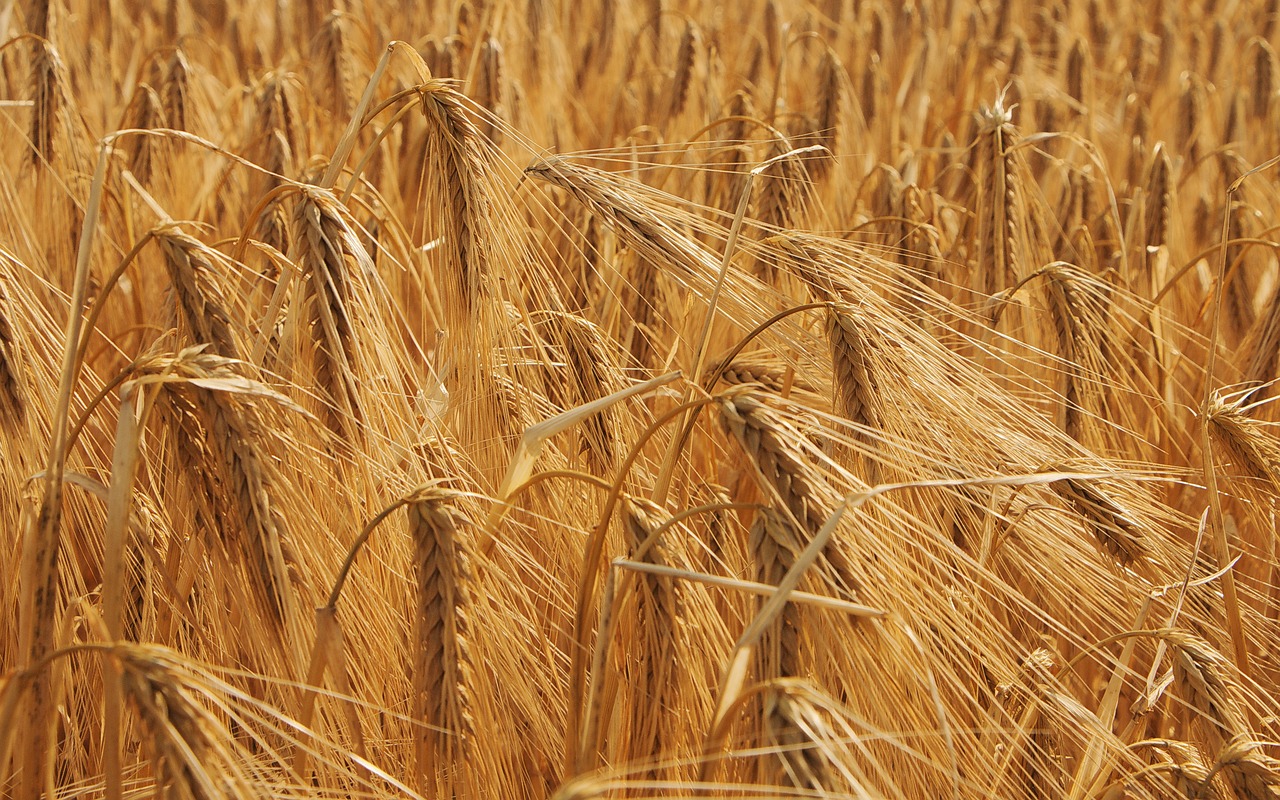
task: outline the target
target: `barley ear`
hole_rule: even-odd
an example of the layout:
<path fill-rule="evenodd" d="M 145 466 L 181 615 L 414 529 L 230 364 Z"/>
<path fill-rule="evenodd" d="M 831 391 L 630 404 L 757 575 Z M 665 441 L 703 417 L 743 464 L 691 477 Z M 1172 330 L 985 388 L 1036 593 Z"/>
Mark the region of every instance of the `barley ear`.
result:
<path fill-rule="evenodd" d="M 473 733 L 471 700 L 472 666 L 470 657 L 471 559 L 469 552 L 471 522 L 458 505 L 459 493 L 437 483 L 425 485 L 406 498 L 407 521 L 413 548 L 413 572 L 416 596 L 413 648 L 413 717 L 423 724 L 415 750 L 417 779 L 424 789 L 432 786 L 433 779 L 444 797 L 466 794 L 465 764 Z"/>

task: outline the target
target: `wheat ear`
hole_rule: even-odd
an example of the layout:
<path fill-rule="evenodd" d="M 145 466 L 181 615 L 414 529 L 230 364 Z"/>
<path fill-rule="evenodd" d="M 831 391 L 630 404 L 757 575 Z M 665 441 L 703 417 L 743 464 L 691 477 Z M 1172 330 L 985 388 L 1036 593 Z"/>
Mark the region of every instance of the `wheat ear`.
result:
<path fill-rule="evenodd" d="M 438 483 L 423 486 L 406 499 L 407 520 L 413 548 L 413 572 L 417 596 L 413 652 L 414 718 L 424 724 L 415 752 L 417 776 L 424 788 L 430 786 L 432 774 L 444 797 L 466 795 L 464 766 L 474 733 L 470 693 L 473 678 L 470 654 L 471 562 L 468 537 L 472 523 L 458 505 L 459 493 Z"/>

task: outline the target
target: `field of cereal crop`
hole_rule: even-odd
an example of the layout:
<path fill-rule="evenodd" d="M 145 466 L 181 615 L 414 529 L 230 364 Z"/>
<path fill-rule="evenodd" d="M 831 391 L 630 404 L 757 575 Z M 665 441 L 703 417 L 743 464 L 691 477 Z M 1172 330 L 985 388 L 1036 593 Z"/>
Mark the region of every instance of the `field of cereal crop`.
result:
<path fill-rule="evenodd" d="M 0 585 L 0 796 L 19 798 L 399 798 L 525 800 L 615 798 L 1280 799 L 1280 204 L 1280 4 L 1272 0 L 981 0 L 0 0 Z"/>

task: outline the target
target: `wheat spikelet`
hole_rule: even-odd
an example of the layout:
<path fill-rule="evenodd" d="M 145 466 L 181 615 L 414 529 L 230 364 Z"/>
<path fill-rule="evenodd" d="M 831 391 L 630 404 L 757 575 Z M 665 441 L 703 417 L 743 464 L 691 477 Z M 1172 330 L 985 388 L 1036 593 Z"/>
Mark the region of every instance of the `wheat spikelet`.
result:
<path fill-rule="evenodd" d="M 1174 140 L 1179 150 L 1193 160 L 1197 159 L 1199 154 L 1199 141 L 1202 134 L 1202 122 L 1205 115 L 1204 108 L 1205 104 L 1203 80 L 1197 75 L 1193 73 L 1183 76 L 1181 92 L 1178 99 L 1178 122 Z"/>
<path fill-rule="evenodd" d="M 116 644 L 115 651 L 121 658 L 124 676 L 123 684 L 126 694 L 142 723 L 144 746 L 149 752 L 157 793 L 180 800 L 204 800 L 208 798 L 255 798 L 268 796 L 264 789 L 238 762 L 238 747 L 227 745 L 234 740 L 213 715 L 201 705 L 192 689 L 186 685 L 174 664 L 158 649 Z"/>
<path fill-rule="evenodd" d="M 1205 764 L 1198 748 L 1193 743 L 1164 739 L 1144 742 L 1161 756 L 1161 764 L 1171 777 L 1167 781 L 1178 795 L 1189 800 L 1222 800 L 1223 794 L 1213 774 Z"/>
<path fill-rule="evenodd" d="M 186 131 L 199 132 L 203 126 L 195 123 L 204 116 L 198 96 L 192 85 L 192 69 L 185 52 L 180 48 L 174 51 L 158 89 L 162 99 L 163 115 L 168 128 Z"/>
<path fill-rule="evenodd" d="M 340 10 L 335 9 L 326 16 L 311 41 L 310 54 L 307 63 L 314 73 L 313 83 L 316 94 L 335 117 L 342 119 L 349 117 L 355 105 L 356 93 L 356 59 L 353 51 L 352 32 L 353 24 L 349 16 Z"/>
<path fill-rule="evenodd" d="M 1039 226 L 1032 206 L 1025 197 L 1026 163 L 1020 152 L 1011 150 L 1020 138 L 1008 111 L 1001 102 L 982 110 L 977 143 L 973 156 L 978 186 L 973 206 L 977 211 L 974 269 L 979 278 L 976 289 L 992 295 L 1014 284 L 1023 273 L 1028 262 L 1043 261 L 1033 250 L 1033 242 L 1044 242 L 1046 238 L 1035 232 Z"/>
<path fill-rule="evenodd" d="M 754 204 L 753 215 L 762 225 L 764 231 L 786 231 L 797 227 L 807 215 L 814 198 L 813 176 L 799 155 L 794 154 L 781 158 L 792 150 L 791 142 L 778 135 L 770 140 L 767 158 L 777 159 L 766 172 L 761 174 L 762 184 Z M 757 259 L 754 263 L 754 268 L 762 281 L 772 284 L 776 279 L 771 261 L 767 259 Z"/>
<path fill-rule="evenodd" d="M 935 198 L 916 185 L 907 185 L 904 189 L 902 200 L 904 217 L 910 221 L 903 261 L 909 275 L 929 289 L 936 289 L 940 276 L 940 267 L 943 261 L 940 245 L 941 234 L 934 224 L 928 207 Z M 919 310 L 913 307 L 911 313 Z M 911 291 L 918 296 L 918 292 Z"/>
<path fill-rule="evenodd" d="M 618 28 L 618 0 L 600 0 L 600 12 L 595 29 L 587 40 L 587 49 L 581 61 L 582 67 L 577 73 L 576 84 L 579 88 L 583 86 L 592 67 L 604 73 L 609 64 L 614 50 L 614 41 Z"/>
<path fill-rule="evenodd" d="M 432 75 L 438 78 L 448 78 L 457 77 L 459 70 L 459 62 L 462 46 L 461 40 L 456 37 L 449 37 L 444 41 L 434 36 L 429 36 L 421 47 L 423 59 Z"/>
<path fill-rule="evenodd" d="M 820 78 L 813 138 L 812 144 L 822 145 L 826 150 L 826 157 L 814 160 L 810 168 L 814 178 L 820 180 L 830 174 L 833 157 L 837 154 L 840 143 L 839 137 L 842 127 L 842 113 L 844 101 L 843 68 L 835 52 L 829 49 L 825 53 L 819 69 Z"/>
<path fill-rule="evenodd" d="M 839 303 L 829 311 L 827 328 L 832 353 L 833 373 L 833 395 L 836 400 L 836 408 L 843 416 L 861 426 L 873 429 L 880 427 L 879 400 L 870 351 L 874 346 L 868 324 L 853 306 Z"/>
<path fill-rule="evenodd" d="M 301 161 L 310 153 L 309 138 L 300 107 L 299 91 L 296 78 L 284 72 L 273 72 L 264 77 L 257 89 L 252 123 L 247 132 L 247 142 L 244 148 L 246 157 L 270 171 L 288 177 L 297 175 Z M 267 177 L 260 193 L 264 194 L 278 182 L 273 178 Z"/>
<path fill-rule="evenodd" d="M 448 276 L 445 282 L 449 310 L 457 309 L 462 318 L 454 321 L 456 326 L 471 320 L 476 310 L 489 294 L 494 242 L 492 210 L 487 184 L 487 173 L 478 130 L 464 107 L 464 98 L 444 82 L 432 80 L 421 89 L 422 109 L 428 124 L 427 168 L 436 186 L 429 212 L 437 222 L 436 229 L 444 238 Z"/>
<path fill-rule="evenodd" d="M 1243 395 L 1231 402 L 1226 401 L 1219 392 L 1215 392 L 1210 399 L 1207 411 L 1208 420 L 1214 444 L 1247 476 L 1268 485 L 1271 492 L 1280 492 L 1280 442 L 1267 429 L 1268 425 L 1247 415 L 1244 402 L 1248 395 Z"/>
<path fill-rule="evenodd" d="M 879 122 L 888 92 L 888 81 L 881 63 L 881 58 L 877 51 L 872 53 L 869 67 L 863 74 L 863 78 L 859 87 L 859 99 L 864 120 L 868 127 Z"/>
<path fill-rule="evenodd" d="M 887 38 L 891 26 L 888 22 L 885 9 L 879 6 L 873 6 L 868 24 L 868 34 L 866 39 L 867 53 L 883 55 L 887 52 L 886 45 Z"/>
<path fill-rule="evenodd" d="M 1237 735 L 1248 733 L 1248 727 L 1238 699 L 1239 686 L 1229 671 L 1230 665 L 1226 658 L 1208 642 L 1201 638 L 1181 630 L 1165 629 L 1157 635 L 1174 650 L 1175 656 L 1173 667 L 1175 686 L 1188 708 L 1202 723 L 1202 729 L 1210 742 L 1219 745 Z"/>
<path fill-rule="evenodd" d="M 1262 120 L 1270 119 L 1271 106 L 1276 90 L 1277 55 L 1271 45 L 1264 39 L 1256 37 L 1248 43 L 1247 48 L 1255 48 L 1253 61 L 1250 112 L 1255 119 Z"/>
<path fill-rule="evenodd" d="M 776 392 L 782 392 L 786 386 L 786 367 L 764 362 L 754 362 L 741 359 L 736 359 L 730 363 L 713 365 L 707 372 L 718 373 L 722 381 L 729 385 L 737 385 L 755 383 Z"/>
<path fill-rule="evenodd" d="M 281 196 L 276 196 L 269 203 L 257 220 L 254 236 L 257 240 L 283 254 L 291 251 L 295 245 L 291 229 L 291 220 L 292 214 Z M 267 277 L 278 280 L 279 270 L 273 264 L 268 269 L 272 272 Z"/>
<path fill-rule="evenodd" d="M 173 225 L 153 232 L 165 256 L 165 265 L 169 276 L 175 312 L 180 328 L 191 344 L 208 345 L 208 352 L 230 359 L 238 358 L 240 353 L 223 296 L 215 278 L 217 271 L 213 263 L 223 257 Z"/>
<path fill-rule="evenodd" d="M 801 791 L 810 791 L 820 794 L 839 792 L 842 787 L 828 761 L 823 742 L 836 739 L 813 706 L 784 689 L 774 688 L 765 694 L 762 722 L 764 744 L 776 753 L 781 774 L 770 779 L 768 766 L 762 770 L 761 781 L 792 786 Z"/>
<path fill-rule="evenodd" d="M 566 359 L 568 382 L 574 388 L 572 406 L 581 405 L 610 395 L 625 388 L 625 377 L 615 366 L 620 360 L 601 328 L 582 318 L 570 314 L 559 318 L 562 323 L 559 327 Z M 589 462 L 596 474 L 609 474 L 615 465 L 617 450 L 624 424 L 619 408 L 611 407 L 584 420 L 584 446 L 589 455 Z"/>
<path fill-rule="evenodd" d="M 1086 419 L 1102 412 L 1102 387 L 1107 383 L 1105 351 L 1109 289 L 1078 269 L 1064 264 L 1054 264 L 1045 268 L 1048 304 L 1063 365 L 1063 431 L 1073 438 L 1082 441 Z"/>
<path fill-rule="evenodd" d="M 1237 734 L 1221 748 L 1214 767 L 1225 772 L 1227 782 L 1240 800 L 1275 800 L 1280 797 L 1280 761 L 1265 754 L 1262 750 L 1262 744 L 1246 734 Z"/>
<path fill-rule="evenodd" d="M 478 105 L 490 112 L 482 118 L 479 130 L 481 135 L 496 145 L 502 142 L 502 129 L 495 123 L 494 118 L 503 118 L 508 114 L 504 100 L 504 63 L 503 49 L 497 40 L 492 37 L 487 37 L 481 48 L 478 74 L 472 95 Z"/>
<path fill-rule="evenodd" d="M 675 57 L 675 66 L 670 87 L 668 92 L 669 104 L 666 116 L 672 119 L 679 117 L 684 110 L 688 102 L 696 59 L 701 37 L 697 26 L 689 19 L 681 38 Z"/>
<path fill-rule="evenodd" d="M 168 127 L 159 94 L 148 84 L 140 84 L 135 91 L 132 100 L 126 108 L 122 128 L 142 129 L 163 128 Z M 143 185 L 151 184 L 155 162 L 163 159 L 161 155 L 165 149 L 165 140 L 149 136 L 135 136 L 125 141 L 125 149 L 128 154 L 130 170 Z"/>
<path fill-rule="evenodd" d="M 1054 482 L 1052 486 L 1056 493 L 1070 504 L 1073 510 L 1081 516 L 1083 525 L 1094 537 L 1102 549 L 1122 566 L 1140 568 L 1148 554 L 1147 535 L 1141 522 L 1097 480 L 1068 478 Z"/>
<path fill-rule="evenodd" d="M 1047 699 L 1053 693 L 1055 664 L 1051 653 L 1043 648 L 1037 648 L 1023 659 L 1014 680 L 997 686 L 995 692 L 1003 711 L 1015 724 L 1013 742 L 1000 742 L 1009 750 L 1005 757 L 1011 765 L 1016 754 L 1021 763 L 1018 770 L 1024 794 L 1028 798 L 1058 796 L 1062 793 L 1061 769 L 1056 765 L 1058 745 L 1055 727 L 1050 716 L 1046 713 Z"/>
<path fill-rule="evenodd" d="M 707 369 L 707 375 L 718 374 L 721 381 L 728 385 L 757 384 L 771 391 L 781 394 L 788 391 L 816 394 L 818 389 L 784 362 L 766 357 L 748 356 L 740 356 L 727 363 L 722 359 L 716 362 Z"/>
<path fill-rule="evenodd" d="M 855 425 L 855 439 L 868 449 L 874 448 L 876 433 L 881 427 L 881 401 L 878 378 L 874 363 L 874 355 L 877 346 L 875 333 L 862 314 L 850 304 L 837 304 L 828 312 L 827 331 L 832 357 L 832 393 L 835 411 Z M 878 462 L 868 454 L 865 459 L 866 481 L 873 485 L 880 482 L 880 470 Z"/>
<path fill-rule="evenodd" d="M 70 119 L 71 98 L 68 93 L 68 78 L 66 66 L 58 52 L 50 42 L 42 40 L 37 42 L 35 53 L 32 59 L 32 74 L 30 82 L 33 87 L 33 103 L 29 133 L 30 150 L 29 162 L 37 171 L 60 163 L 65 157 L 72 169 L 79 168 L 79 141 Z"/>
<path fill-rule="evenodd" d="M 1092 60 L 1090 51 L 1087 42 L 1082 38 L 1078 38 L 1067 55 L 1066 90 L 1068 95 L 1080 104 L 1080 108 L 1087 108 L 1091 105 L 1090 88 Z"/>
<path fill-rule="evenodd" d="M 701 244 L 682 233 L 673 225 L 607 175 L 560 159 L 543 159 L 525 169 L 525 174 L 565 190 L 600 218 L 608 222 L 634 251 L 640 262 L 639 269 L 653 271 L 632 281 L 635 290 L 645 301 L 656 305 L 652 282 L 656 282 L 658 267 L 668 267 L 677 279 L 716 274 L 720 260 L 706 250 Z"/>
<path fill-rule="evenodd" d="M 373 268 L 367 252 L 345 219 L 344 210 L 333 195 L 320 189 L 308 188 L 296 206 L 292 220 L 298 268 L 304 281 L 305 304 L 309 318 L 306 328 L 312 344 L 316 382 L 329 398 L 328 423 L 333 432 L 346 432 L 354 439 L 360 435 L 359 421 L 362 413 L 357 377 L 360 366 L 352 314 L 355 313 L 353 284 L 363 279 Z"/>
<path fill-rule="evenodd" d="M 781 514 L 769 506 L 758 511 L 750 529 L 749 549 L 754 567 L 754 579 L 760 584 L 777 585 L 794 564 L 797 556 L 804 549 L 804 543 L 792 524 Z M 800 675 L 802 666 L 799 634 L 801 627 L 800 610 L 793 604 L 788 604 L 771 627 L 763 634 L 755 654 L 755 674 L 758 681 Z"/>
<path fill-rule="evenodd" d="M 1248 345 L 1247 350 L 1248 356 L 1244 370 L 1244 384 L 1258 386 L 1260 394 L 1270 394 L 1270 382 L 1280 376 L 1280 304 L 1280 293 L 1272 297 L 1256 321 L 1247 338 Z"/>
<path fill-rule="evenodd" d="M 560 159 L 539 160 L 525 169 L 525 174 L 549 184 L 564 189 L 601 218 L 616 226 L 626 241 L 650 259 L 679 270 L 687 270 L 691 261 L 700 262 L 708 259 L 708 255 L 640 201 L 612 185 L 604 175 Z"/>
<path fill-rule="evenodd" d="M 682 629 L 685 618 L 679 589 L 671 577 L 646 574 L 638 576 L 635 589 L 633 622 L 625 649 L 627 664 L 623 671 L 628 686 L 632 687 L 629 734 L 625 751 L 629 762 L 653 764 L 660 762 L 667 752 L 670 722 L 678 706 L 678 669 L 682 661 Z M 631 498 L 623 507 L 623 524 L 629 550 L 638 561 L 667 566 L 667 549 L 661 540 L 651 543 L 650 538 L 667 516 L 658 506 Z M 661 770 L 654 768 L 649 773 L 655 779 L 661 778 Z M 641 554 L 641 545 L 648 546 Z"/>
<path fill-rule="evenodd" d="M 848 287 L 845 279 L 833 265 L 832 259 L 818 240 L 799 234 L 776 234 L 764 241 L 770 246 L 778 264 L 797 277 L 805 284 L 812 296 L 820 300 L 834 300 L 842 297 Z"/>
<path fill-rule="evenodd" d="M 1144 236 L 1147 248 L 1149 264 L 1153 256 L 1150 249 L 1166 244 L 1169 240 L 1173 210 L 1172 163 L 1166 148 L 1162 144 L 1158 144 L 1153 152 L 1146 186 L 1146 204 L 1144 208 Z"/>
<path fill-rule="evenodd" d="M 1222 138 L 1224 143 L 1237 145 L 1243 140 L 1247 125 L 1247 116 L 1244 90 L 1237 87 L 1231 94 L 1228 101 L 1227 118 L 1224 124 Z"/>
<path fill-rule="evenodd" d="M 1253 272 L 1250 268 L 1250 253 L 1243 245 L 1232 243 L 1227 245 L 1225 257 L 1229 272 L 1222 287 L 1223 301 L 1222 323 L 1238 338 L 1243 337 L 1256 324 L 1257 314 L 1254 305 Z M 1233 202 L 1229 210 L 1229 228 L 1235 237 L 1247 236 L 1256 218 L 1250 207 L 1243 202 Z M 1235 171 L 1231 168 L 1225 172 L 1229 178 Z"/>
<path fill-rule="evenodd" d="M 183 350 L 176 355 L 147 358 L 139 367 L 144 375 L 172 376 L 167 384 L 170 402 L 169 416 L 180 438 L 186 461 L 194 469 L 188 474 L 199 482 L 219 524 L 209 532 L 222 537 L 221 544 L 232 551 L 240 550 L 249 563 L 250 573 L 270 619 L 287 626 L 295 618 L 293 583 L 305 583 L 305 576 L 287 556 L 291 552 L 284 520 L 273 499 L 274 470 L 262 437 L 266 424 L 252 396 L 276 397 L 272 391 L 243 377 L 238 363 L 203 350 L 203 345 Z"/>
<path fill-rule="evenodd" d="M 1062 206 L 1065 210 L 1059 214 L 1060 225 L 1056 236 L 1053 251 L 1058 260 L 1069 261 L 1074 257 L 1083 259 L 1083 254 L 1076 254 L 1073 248 L 1072 238 L 1083 228 L 1087 228 L 1092 221 L 1094 211 L 1092 202 L 1094 183 L 1093 175 L 1089 167 L 1081 170 L 1070 170 Z"/>
<path fill-rule="evenodd" d="M 805 438 L 783 415 L 763 402 L 762 395 L 748 385 L 731 391 L 720 398 L 721 422 L 737 442 L 753 468 L 753 472 L 761 488 L 792 521 L 802 527 L 806 535 L 812 535 L 821 529 L 837 502 L 837 497 L 825 478 L 808 462 L 798 444 Z M 822 552 L 832 571 L 830 577 L 834 585 L 846 593 L 854 593 L 858 584 L 853 567 L 841 541 L 836 536 Z"/>
<path fill-rule="evenodd" d="M 467 794 L 464 764 L 474 735 L 470 695 L 472 666 L 469 652 L 471 557 L 469 551 L 470 521 L 458 505 L 459 493 L 438 483 L 425 485 L 406 498 L 407 521 L 413 548 L 413 571 L 416 595 L 413 658 L 413 717 L 423 724 L 415 750 L 417 774 L 425 789 L 434 781 L 446 797 Z"/>

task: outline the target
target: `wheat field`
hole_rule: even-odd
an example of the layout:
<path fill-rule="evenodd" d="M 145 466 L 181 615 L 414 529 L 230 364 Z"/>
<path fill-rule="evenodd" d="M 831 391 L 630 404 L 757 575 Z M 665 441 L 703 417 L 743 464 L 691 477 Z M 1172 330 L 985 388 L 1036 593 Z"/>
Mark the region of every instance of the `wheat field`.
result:
<path fill-rule="evenodd" d="M 0 795 L 17 798 L 823 798 L 1280 799 L 1280 312 L 1280 4 L 1272 0 L 1052 0 L 582 0 L 6 0 L 0 9 L 0 533 Z"/>

